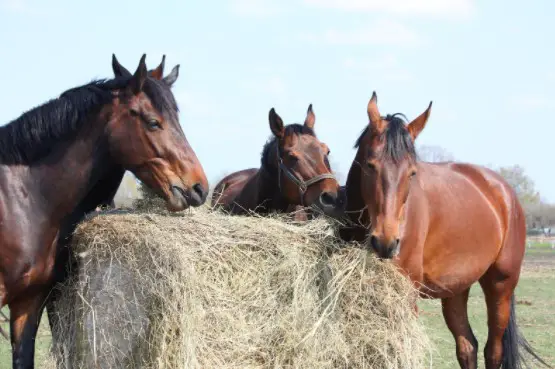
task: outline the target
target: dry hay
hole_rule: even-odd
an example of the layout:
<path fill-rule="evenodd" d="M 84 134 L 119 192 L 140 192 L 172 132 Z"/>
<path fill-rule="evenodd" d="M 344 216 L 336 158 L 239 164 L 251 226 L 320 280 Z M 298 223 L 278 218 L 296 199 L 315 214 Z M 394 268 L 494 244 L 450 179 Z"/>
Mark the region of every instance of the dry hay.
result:
<path fill-rule="evenodd" d="M 80 255 L 79 280 L 65 287 L 65 300 L 58 305 L 65 327 L 64 332 L 52 332 L 59 345 L 58 359 L 68 368 L 339 368 L 422 368 L 428 365 L 430 353 L 429 341 L 409 303 L 416 296 L 409 283 L 388 263 L 379 261 L 365 250 L 337 243 L 330 222 L 319 220 L 297 225 L 279 218 L 233 217 L 203 209 L 176 216 L 155 214 L 99 215 L 81 224 L 75 233 L 74 246 Z"/>

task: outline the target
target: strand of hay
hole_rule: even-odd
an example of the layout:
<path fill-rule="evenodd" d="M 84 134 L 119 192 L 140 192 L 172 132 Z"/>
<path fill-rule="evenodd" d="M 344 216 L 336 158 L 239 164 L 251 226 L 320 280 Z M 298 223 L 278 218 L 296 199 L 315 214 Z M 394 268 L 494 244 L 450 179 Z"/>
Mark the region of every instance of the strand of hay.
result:
<path fill-rule="evenodd" d="M 80 254 L 80 266 L 77 280 L 64 287 L 65 298 L 58 306 L 65 325 L 63 331 L 53 333 L 59 367 L 74 368 L 386 368 L 424 368 L 429 360 L 430 349 L 429 342 L 410 305 L 414 292 L 410 284 L 389 263 L 381 262 L 364 250 L 339 244 L 332 235 L 332 225 L 323 219 L 296 225 L 279 218 L 233 217 L 201 209 L 177 216 L 153 214 L 99 215 L 81 224 L 75 233 L 74 246 Z"/>

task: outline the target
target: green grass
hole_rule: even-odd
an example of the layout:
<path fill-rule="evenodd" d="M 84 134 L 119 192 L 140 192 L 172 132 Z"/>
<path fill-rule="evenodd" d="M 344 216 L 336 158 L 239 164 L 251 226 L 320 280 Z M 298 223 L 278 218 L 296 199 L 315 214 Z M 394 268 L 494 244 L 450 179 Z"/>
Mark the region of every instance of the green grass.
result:
<path fill-rule="evenodd" d="M 43 316 L 38 334 L 36 343 L 35 368 L 41 368 L 40 363 L 44 361 L 48 354 L 51 340 L 50 331 L 46 314 L 46 312 Z M 0 335 L 0 369 L 12 369 L 11 358 L 11 344 Z M 2 323 L 1 326 L 5 333 L 9 334 L 9 323 Z M 9 313 L 8 309 L 2 309 L 5 315 L 9 317 Z"/>
<path fill-rule="evenodd" d="M 543 358 L 548 364 L 555 365 L 555 314 L 553 310 L 553 303 L 555 299 L 555 252 L 552 251 L 546 255 L 539 255 L 536 249 L 526 255 L 529 261 L 525 265 L 515 295 L 517 302 L 516 315 L 519 328 L 539 356 Z M 435 351 L 433 357 L 433 368 L 443 369 L 452 368 L 458 368 L 455 352 L 455 345 L 453 337 L 445 325 L 442 314 L 440 300 L 420 300 L 419 305 L 422 319 L 435 346 Z M 487 321 L 485 300 L 482 291 L 477 283 L 471 290 L 468 305 L 468 310 L 471 327 L 479 343 L 479 367 L 484 368 L 483 351 L 487 338 Z M 538 367 L 532 361 L 532 367 Z"/>
<path fill-rule="evenodd" d="M 517 307 L 517 320 L 521 330 L 536 352 L 550 364 L 555 366 L 555 316 L 553 304 L 555 300 L 555 251 L 541 245 L 535 246 L 527 250 L 526 262 L 516 291 Z M 420 317 L 426 326 L 435 348 L 432 368 L 437 369 L 458 368 L 455 353 L 454 341 L 443 320 L 440 300 L 419 300 Z M 487 334 L 485 302 L 480 287 L 476 284 L 471 290 L 469 301 L 469 313 L 471 325 L 479 343 L 479 367 L 484 368 L 482 351 L 486 341 Z M 40 367 L 42 361 L 48 353 L 50 342 L 50 335 L 46 313 L 43 317 L 37 340 L 36 367 Z M 0 337 L 0 369 L 11 369 L 11 351 L 9 342 Z M 8 324 L 2 323 L 2 328 L 8 333 Z"/>

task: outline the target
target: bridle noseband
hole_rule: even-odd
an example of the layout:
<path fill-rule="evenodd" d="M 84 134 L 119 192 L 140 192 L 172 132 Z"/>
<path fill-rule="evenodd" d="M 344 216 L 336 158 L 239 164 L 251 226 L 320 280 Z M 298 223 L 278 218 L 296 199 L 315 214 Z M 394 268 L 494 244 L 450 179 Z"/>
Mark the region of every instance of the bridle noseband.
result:
<path fill-rule="evenodd" d="M 329 179 L 337 180 L 335 176 L 331 172 L 317 175 L 305 181 L 297 176 L 283 163 L 283 159 L 281 158 L 279 148 L 279 144 L 276 148 L 279 167 L 278 170 L 278 185 L 281 192 L 281 172 L 283 172 L 291 181 L 297 185 L 299 191 L 301 206 L 304 206 L 304 196 L 309 186 L 324 180 Z"/>

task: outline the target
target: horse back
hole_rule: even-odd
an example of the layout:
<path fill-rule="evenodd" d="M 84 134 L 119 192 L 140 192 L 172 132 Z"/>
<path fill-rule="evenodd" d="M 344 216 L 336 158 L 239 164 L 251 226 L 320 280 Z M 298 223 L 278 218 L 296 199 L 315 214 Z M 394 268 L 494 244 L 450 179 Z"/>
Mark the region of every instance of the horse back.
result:
<path fill-rule="evenodd" d="M 212 196 L 212 206 L 222 206 L 226 209 L 230 210 L 235 202 L 240 199 L 242 193 L 245 191 L 245 187 L 257 176 L 259 169 L 251 168 L 232 173 L 223 178 L 215 187 Z M 252 190 L 247 195 L 252 196 L 256 196 L 256 191 Z"/>

